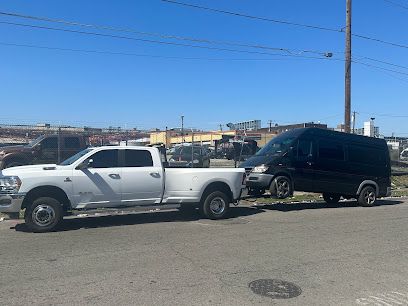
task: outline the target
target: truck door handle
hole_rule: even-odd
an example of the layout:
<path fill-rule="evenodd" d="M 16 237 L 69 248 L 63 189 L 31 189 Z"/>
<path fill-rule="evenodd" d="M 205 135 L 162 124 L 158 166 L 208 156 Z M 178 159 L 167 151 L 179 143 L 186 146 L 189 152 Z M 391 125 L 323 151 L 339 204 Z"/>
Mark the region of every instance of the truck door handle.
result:
<path fill-rule="evenodd" d="M 113 179 L 120 179 L 120 175 L 118 174 L 109 174 L 108 176 Z"/>
<path fill-rule="evenodd" d="M 150 172 L 150 176 L 151 176 L 155 178 L 160 178 L 160 174 L 157 172 Z"/>

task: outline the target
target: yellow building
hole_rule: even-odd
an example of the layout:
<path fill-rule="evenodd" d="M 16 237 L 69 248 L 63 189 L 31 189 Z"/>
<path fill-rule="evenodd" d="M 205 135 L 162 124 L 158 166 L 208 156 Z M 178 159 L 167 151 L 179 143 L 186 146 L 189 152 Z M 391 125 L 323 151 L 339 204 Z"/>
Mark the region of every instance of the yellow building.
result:
<path fill-rule="evenodd" d="M 277 133 L 264 132 L 260 133 L 254 132 L 247 132 L 245 137 L 242 131 L 215 131 L 197 132 L 193 133 L 189 131 L 185 131 L 183 138 L 180 132 L 170 130 L 168 131 L 159 131 L 150 133 L 150 143 L 155 144 L 162 143 L 166 145 L 166 147 L 171 147 L 178 144 L 185 143 L 193 143 L 202 145 L 204 144 L 215 145 L 215 140 L 221 140 L 223 136 L 231 136 L 236 137 L 240 139 L 243 137 L 257 141 L 259 147 L 262 147 L 274 137 Z"/>

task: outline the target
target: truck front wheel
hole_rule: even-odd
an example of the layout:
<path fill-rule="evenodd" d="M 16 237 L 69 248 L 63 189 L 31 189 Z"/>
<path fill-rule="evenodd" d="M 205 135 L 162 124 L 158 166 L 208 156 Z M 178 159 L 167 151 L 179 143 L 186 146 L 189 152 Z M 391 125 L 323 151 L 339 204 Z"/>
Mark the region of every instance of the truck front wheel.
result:
<path fill-rule="evenodd" d="M 230 201 L 227 195 L 220 191 L 214 191 L 206 196 L 204 199 L 201 210 L 203 215 L 207 218 L 215 220 L 224 218 L 229 211 L 229 207 Z"/>
<path fill-rule="evenodd" d="M 26 225 L 31 231 L 39 233 L 42 232 L 46 232 L 54 230 L 60 223 L 62 219 L 63 215 L 63 211 L 61 203 L 57 200 L 53 198 L 47 197 L 41 197 L 34 200 L 27 208 L 25 212 L 25 221 Z"/>

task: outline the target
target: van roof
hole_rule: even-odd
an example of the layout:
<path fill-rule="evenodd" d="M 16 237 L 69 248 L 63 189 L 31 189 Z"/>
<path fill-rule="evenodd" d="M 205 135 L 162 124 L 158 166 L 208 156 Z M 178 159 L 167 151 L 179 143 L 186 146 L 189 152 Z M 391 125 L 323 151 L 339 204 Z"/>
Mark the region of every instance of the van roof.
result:
<path fill-rule="evenodd" d="M 378 145 L 382 145 L 382 146 L 386 145 L 386 141 L 384 139 L 365 136 L 336 131 L 320 128 L 310 127 L 312 128 L 302 128 L 296 129 L 296 135 L 308 135 L 319 136 L 334 137 L 341 140 L 346 141 L 350 141 Z"/>

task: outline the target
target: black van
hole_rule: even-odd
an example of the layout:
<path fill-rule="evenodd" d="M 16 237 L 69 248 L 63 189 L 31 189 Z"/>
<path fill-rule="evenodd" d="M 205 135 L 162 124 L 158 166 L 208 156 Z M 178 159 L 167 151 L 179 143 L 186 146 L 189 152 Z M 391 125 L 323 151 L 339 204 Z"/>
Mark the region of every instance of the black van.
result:
<path fill-rule="evenodd" d="M 329 203 L 337 203 L 341 197 L 348 198 L 356 198 L 362 206 L 372 206 L 379 197 L 389 196 L 391 192 L 391 171 L 389 154 L 386 140 L 316 128 L 303 128 L 289 131 L 275 137 L 254 156 L 240 165 L 247 170 L 247 185 L 250 194 L 259 195 L 269 190 L 274 197 L 283 198 L 291 196 L 294 191 L 300 191 L 322 193 L 325 201 Z"/>

